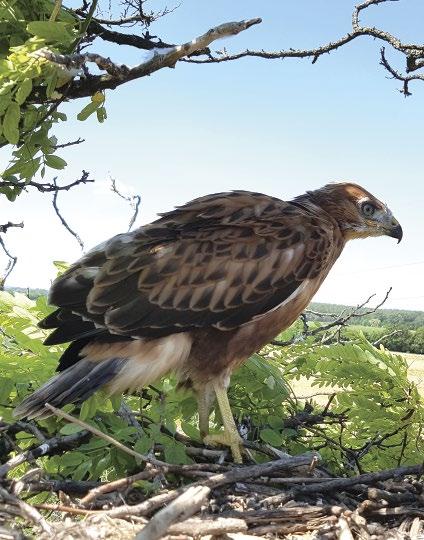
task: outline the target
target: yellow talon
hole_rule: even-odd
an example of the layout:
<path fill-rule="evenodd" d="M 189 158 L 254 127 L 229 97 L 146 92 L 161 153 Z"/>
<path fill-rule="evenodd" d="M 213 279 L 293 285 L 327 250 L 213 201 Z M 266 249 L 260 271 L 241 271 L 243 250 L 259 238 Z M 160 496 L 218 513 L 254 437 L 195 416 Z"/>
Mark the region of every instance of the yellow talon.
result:
<path fill-rule="evenodd" d="M 200 416 L 200 428 L 203 436 L 203 440 L 205 444 L 215 445 L 220 444 L 230 446 L 234 462 L 238 463 L 242 463 L 242 455 L 241 451 L 242 445 L 242 441 L 234 421 L 229 402 L 226 389 L 222 382 L 215 381 L 213 385 L 224 426 L 224 431 L 221 433 L 209 435 L 206 430 L 206 422 L 204 410 L 198 412 L 203 412 Z"/>
<path fill-rule="evenodd" d="M 223 430 L 225 431 L 221 433 L 208 435 L 203 438 L 203 442 L 207 445 L 215 446 L 220 444 L 231 448 L 233 459 L 235 463 L 243 463 L 241 449 L 242 441 L 239 435 L 235 437 L 230 432 Z"/>

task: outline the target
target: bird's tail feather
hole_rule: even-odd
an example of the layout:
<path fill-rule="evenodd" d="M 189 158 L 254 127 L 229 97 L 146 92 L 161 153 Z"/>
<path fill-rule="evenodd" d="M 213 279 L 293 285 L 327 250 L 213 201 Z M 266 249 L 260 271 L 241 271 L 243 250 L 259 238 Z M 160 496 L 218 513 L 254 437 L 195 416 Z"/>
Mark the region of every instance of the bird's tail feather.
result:
<path fill-rule="evenodd" d="M 51 411 L 45 408 L 45 404 L 48 403 L 59 408 L 70 403 L 80 403 L 87 399 L 97 390 L 109 382 L 121 371 L 128 359 L 129 358 L 111 358 L 100 362 L 94 362 L 87 359 L 82 359 L 64 371 L 55 376 L 45 383 L 44 385 L 29 396 L 15 409 L 14 416 L 21 417 L 42 419 L 52 415 Z"/>
<path fill-rule="evenodd" d="M 44 405 L 48 403 L 59 408 L 70 403 L 80 403 L 90 397 L 95 392 L 103 386 L 109 395 L 132 391 L 152 383 L 171 371 L 180 371 L 189 354 L 192 342 L 190 336 L 184 333 L 180 333 L 157 339 L 146 341 L 140 339 L 115 342 L 101 342 L 97 340 L 87 343 L 85 339 L 71 344 L 65 353 L 69 356 L 63 364 L 69 366 L 48 381 L 20 404 L 14 411 L 14 416 L 32 418 L 46 418 L 52 414 Z"/>

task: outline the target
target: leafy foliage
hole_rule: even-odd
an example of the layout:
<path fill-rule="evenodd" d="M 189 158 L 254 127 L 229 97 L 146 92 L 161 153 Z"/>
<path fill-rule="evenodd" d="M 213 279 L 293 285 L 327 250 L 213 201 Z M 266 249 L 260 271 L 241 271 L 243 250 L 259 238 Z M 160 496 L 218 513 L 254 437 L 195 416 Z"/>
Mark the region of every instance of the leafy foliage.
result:
<path fill-rule="evenodd" d="M 421 432 L 424 415 L 423 403 L 414 384 L 408 381 L 406 361 L 401 357 L 373 347 L 361 335 L 349 344 L 319 345 L 311 341 L 286 348 L 267 346 L 261 355 L 254 355 L 233 377 L 229 395 L 238 423 L 247 425 L 248 439 L 296 453 L 311 449 L 319 449 L 328 467 L 345 475 L 357 470 L 372 470 L 417 462 L 424 449 Z M 178 434 L 182 433 L 199 443 L 196 402 L 193 395 L 177 391 L 175 379 L 168 378 L 142 391 L 141 395 L 127 397 L 125 401 L 140 421 L 141 429 L 128 424 L 120 413 L 121 399 L 109 399 L 99 392 L 79 407 L 66 406 L 82 419 L 142 453 L 159 450 L 166 461 L 173 463 L 191 463 Z M 53 374 L 62 346 L 45 347 L 42 342 L 47 334 L 37 327 L 37 321 L 49 312 L 44 295 L 32 301 L 21 293 L 0 292 L 0 379 L 0 414 L 5 422 L 13 422 L 12 409 L 21 399 Z M 51 457 L 39 458 L 45 470 L 51 476 L 78 479 L 115 479 L 138 467 L 136 460 L 95 436 L 77 448 Z M 310 387 L 331 387 L 336 394 L 326 412 L 313 402 L 302 405 L 290 389 L 290 383 L 301 378 L 307 380 Z M 37 422 L 46 437 L 75 433 L 82 428 L 55 418 Z M 23 449 L 38 443 L 33 434 L 23 431 L 16 434 L 16 442 Z M 217 409 L 212 417 L 212 429 L 220 430 L 220 417 Z M 296 329 L 285 332 L 284 339 Z M 143 488 L 152 489 L 152 485 L 146 483 Z"/>
<path fill-rule="evenodd" d="M 52 63 L 41 55 L 40 51 L 48 46 L 50 51 L 60 53 L 69 53 L 74 50 L 84 30 L 75 17 L 64 9 L 56 10 L 55 3 L 47 0 L 19 0 L 12 2 L 0 0 L 0 26 L 0 147 L 8 144 L 16 146 L 9 164 L 1 173 L 0 191 L 12 202 L 21 193 L 24 186 L 39 172 L 43 178 L 47 169 L 60 170 L 66 166 L 66 161 L 56 154 L 58 141 L 52 133 L 54 125 L 67 119 L 66 115 L 58 110 L 63 97 L 58 91 L 75 75 L 64 66 Z M 97 112 L 98 120 L 102 123 L 107 116 L 103 105 L 104 96 L 98 92 L 78 116 L 81 121 L 90 115 L 85 112 L 88 106 L 92 112 Z M 40 96 L 43 96 L 43 104 L 37 105 Z"/>

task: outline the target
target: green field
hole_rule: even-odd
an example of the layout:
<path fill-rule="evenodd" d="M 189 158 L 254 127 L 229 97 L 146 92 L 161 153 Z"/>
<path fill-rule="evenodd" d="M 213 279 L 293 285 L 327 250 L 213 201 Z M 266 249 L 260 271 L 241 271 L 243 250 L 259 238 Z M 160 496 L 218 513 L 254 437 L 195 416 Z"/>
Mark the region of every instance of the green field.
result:
<path fill-rule="evenodd" d="M 401 353 L 406 359 L 408 363 L 409 367 L 409 373 L 410 379 L 416 383 L 422 395 L 424 395 L 424 354 Z"/>
<path fill-rule="evenodd" d="M 299 381 L 291 381 L 291 385 L 297 398 L 300 399 L 308 398 L 312 397 L 314 401 L 321 405 L 325 405 L 327 402 L 330 395 L 338 391 L 338 387 L 317 387 L 311 386 L 311 382 L 307 379 L 302 377 Z M 400 354 L 407 360 L 409 367 L 408 371 L 410 380 L 416 384 L 422 396 L 424 397 L 424 354 L 400 353 L 394 353 L 396 354 Z"/>

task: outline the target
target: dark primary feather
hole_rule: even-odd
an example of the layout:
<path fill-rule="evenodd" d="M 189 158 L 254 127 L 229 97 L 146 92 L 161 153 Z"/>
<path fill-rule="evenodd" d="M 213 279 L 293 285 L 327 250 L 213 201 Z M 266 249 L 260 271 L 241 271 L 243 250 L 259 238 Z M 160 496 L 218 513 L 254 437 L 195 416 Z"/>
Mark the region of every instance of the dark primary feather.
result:
<path fill-rule="evenodd" d="M 51 415 L 50 411 L 44 408 L 46 402 L 56 407 L 61 407 L 66 404 L 71 403 L 81 403 L 103 386 L 112 380 L 119 372 L 127 361 L 127 358 L 111 358 L 98 363 L 83 359 L 75 363 L 67 369 L 51 379 L 35 392 L 26 398 L 14 411 L 14 416 L 31 418 L 36 417 L 39 419 L 45 418 Z"/>
<path fill-rule="evenodd" d="M 99 335 L 105 332 L 115 335 L 138 337 L 158 337 L 192 329 L 213 327 L 223 330 L 231 330 L 274 308 L 295 292 L 305 279 L 316 277 L 326 266 L 330 257 L 334 223 L 327 214 L 317 212 L 317 208 L 285 202 L 262 194 L 246 192 L 230 192 L 202 197 L 163 215 L 156 221 L 133 232 L 119 235 L 87 254 L 54 282 L 50 292 L 50 302 L 60 309 L 41 323 L 44 328 L 57 328 L 46 342 L 51 344 Z"/>

